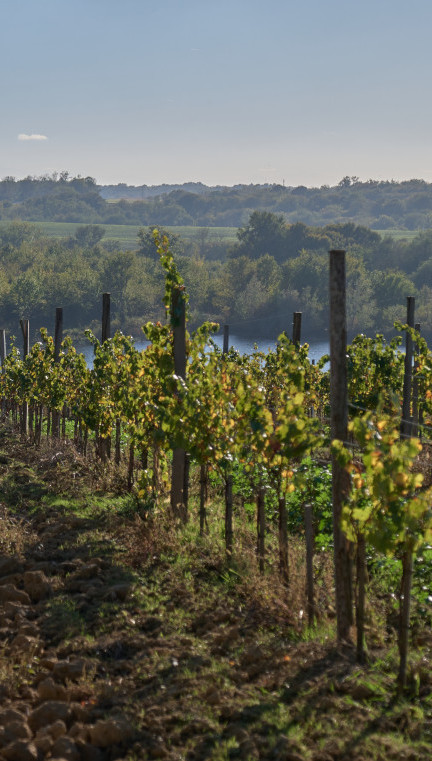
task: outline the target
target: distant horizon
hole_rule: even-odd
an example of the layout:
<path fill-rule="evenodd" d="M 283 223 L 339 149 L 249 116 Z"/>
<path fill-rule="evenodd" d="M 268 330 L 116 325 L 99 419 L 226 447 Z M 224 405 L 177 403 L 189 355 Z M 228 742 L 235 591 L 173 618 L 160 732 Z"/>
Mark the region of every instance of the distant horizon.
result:
<path fill-rule="evenodd" d="M 200 184 L 210 188 L 220 187 L 231 188 L 238 186 L 268 186 L 276 185 L 290 188 L 305 187 L 309 189 L 318 189 L 328 187 L 333 188 L 338 186 L 346 176 L 362 185 L 369 182 L 400 183 L 418 181 L 432 184 L 432 176 L 430 180 L 423 177 L 411 175 L 402 178 L 388 177 L 368 177 L 367 179 L 347 174 L 332 183 L 326 182 L 319 184 L 307 184 L 306 182 L 290 183 L 285 180 L 280 181 L 276 180 L 225 182 L 212 182 L 199 179 L 149 181 L 128 181 L 123 179 L 107 181 L 102 181 L 90 173 L 84 172 L 73 173 L 67 170 L 53 170 L 43 171 L 39 173 L 29 173 L 18 176 L 12 174 L 0 175 L 0 181 L 4 181 L 9 177 L 18 182 L 30 177 L 36 179 L 44 177 L 60 176 L 61 172 L 68 171 L 68 179 L 91 177 L 98 186 L 111 186 L 125 185 L 129 187 L 157 187 L 165 185 L 177 185 Z"/>

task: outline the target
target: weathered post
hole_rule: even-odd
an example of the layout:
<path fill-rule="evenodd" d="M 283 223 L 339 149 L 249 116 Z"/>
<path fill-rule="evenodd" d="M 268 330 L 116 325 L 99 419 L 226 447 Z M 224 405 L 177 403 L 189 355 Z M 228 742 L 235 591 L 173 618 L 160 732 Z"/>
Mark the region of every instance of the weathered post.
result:
<path fill-rule="evenodd" d="M 21 319 L 20 324 L 23 337 L 23 358 L 27 357 L 29 353 L 30 348 L 29 341 L 29 319 Z M 21 432 L 23 436 L 28 436 L 28 403 L 24 402 L 22 406 L 21 419 Z"/>
<path fill-rule="evenodd" d="M 63 308 L 60 307 L 56 308 L 55 321 L 54 346 L 54 360 L 55 364 L 59 364 L 60 360 L 60 353 L 63 336 Z M 53 438 L 60 439 L 60 420 L 61 414 L 59 410 L 53 409 L 52 414 L 52 434 Z"/>
<path fill-rule="evenodd" d="M 223 354 L 224 354 L 228 353 L 229 349 L 229 325 L 225 323 L 224 327 L 223 338 Z"/>
<path fill-rule="evenodd" d="M 345 250 L 330 250 L 330 393 L 331 415 L 331 438 L 345 442 L 347 438 L 348 408 L 347 398 L 346 341 L 346 295 Z M 349 475 L 332 452 L 332 484 L 335 586 L 336 600 L 337 634 L 338 642 L 350 640 L 350 630 L 353 622 L 352 611 L 352 573 L 349 543 L 340 525 L 343 504 L 348 497 L 350 488 Z"/>
<path fill-rule="evenodd" d="M 6 350 L 6 330 L 4 329 L 0 329 L 0 358 L 2 369 L 4 365 L 7 353 Z"/>
<path fill-rule="evenodd" d="M 292 339 L 293 343 L 299 346 L 301 341 L 301 332 L 302 312 L 293 312 L 293 335 Z"/>
<path fill-rule="evenodd" d="M 173 287 L 171 295 L 171 321 L 173 332 L 173 348 L 174 370 L 175 374 L 185 380 L 186 374 L 186 315 L 184 293 L 182 287 Z M 185 524 L 187 521 L 187 513 L 184 500 L 184 485 L 185 453 L 184 449 L 177 448 L 173 450 L 171 493 L 171 507 L 174 515 L 180 518 Z"/>
<path fill-rule="evenodd" d="M 110 293 L 103 293 L 102 298 L 102 322 L 101 343 L 103 343 L 111 337 L 110 316 Z"/>

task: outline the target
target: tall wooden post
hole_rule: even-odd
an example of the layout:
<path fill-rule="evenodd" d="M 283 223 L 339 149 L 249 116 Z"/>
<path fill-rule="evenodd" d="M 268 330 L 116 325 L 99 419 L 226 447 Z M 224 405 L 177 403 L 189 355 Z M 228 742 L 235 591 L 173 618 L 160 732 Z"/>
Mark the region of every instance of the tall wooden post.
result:
<path fill-rule="evenodd" d="M 229 325 L 225 323 L 224 327 L 223 338 L 223 354 L 224 354 L 228 353 L 229 349 Z"/>
<path fill-rule="evenodd" d="M 56 363 L 59 362 L 61 346 L 63 339 L 63 307 L 57 307 L 55 317 L 55 326 L 54 349 L 54 358 Z"/>
<path fill-rule="evenodd" d="M 110 314 L 110 293 L 103 293 L 102 298 L 102 323 L 101 344 L 111 337 Z"/>
<path fill-rule="evenodd" d="M 0 329 L 0 359 L 2 368 L 3 368 L 5 360 L 7 354 L 6 349 L 6 330 L 4 329 Z"/>
<path fill-rule="evenodd" d="M 174 287 L 171 296 L 171 323 L 173 331 L 173 348 L 174 370 L 175 374 L 185 380 L 186 374 L 186 322 L 185 303 L 183 290 L 178 287 Z M 171 493 L 171 507 L 174 515 L 181 518 L 183 522 L 187 522 L 187 514 L 184 497 L 184 485 L 185 453 L 184 449 L 177 448 L 173 450 Z"/>
<path fill-rule="evenodd" d="M 330 250 L 330 393 L 331 415 L 331 438 L 345 442 L 347 438 L 348 408 L 347 398 L 346 341 L 346 293 L 345 250 Z M 335 585 L 336 599 L 337 637 L 339 642 L 350 640 L 350 630 L 353 622 L 352 601 L 352 573 L 349 543 L 340 526 L 343 502 L 348 498 L 350 488 L 349 475 L 332 453 L 332 483 Z"/>
<path fill-rule="evenodd" d="M 295 345 L 300 345 L 301 339 L 301 332 L 302 312 L 293 312 L 293 335 L 292 340 Z"/>
<path fill-rule="evenodd" d="M 27 357 L 30 349 L 29 338 L 29 319 L 21 319 L 20 322 L 23 338 L 23 358 Z M 28 436 L 28 403 L 24 402 L 22 406 L 21 427 L 21 432 L 24 436 Z"/>
<path fill-rule="evenodd" d="M 57 365 L 60 360 L 60 353 L 63 336 L 63 308 L 57 306 L 56 310 L 55 319 L 54 348 L 54 361 Z M 53 408 L 52 415 L 52 434 L 53 438 L 60 438 L 60 411 Z"/>

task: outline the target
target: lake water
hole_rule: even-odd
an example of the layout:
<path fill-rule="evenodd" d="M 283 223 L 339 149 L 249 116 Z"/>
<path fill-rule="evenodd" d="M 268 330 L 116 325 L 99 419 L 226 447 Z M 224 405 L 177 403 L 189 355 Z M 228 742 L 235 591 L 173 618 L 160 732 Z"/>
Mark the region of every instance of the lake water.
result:
<path fill-rule="evenodd" d="M 241 353 L 252 354 L 255 344 L 259 351 L 265 352 L 269 349 L 274 349 L 276 345 L 276 340 L 270 339 L 260 339 L 255 341 L 233 335 L 230 338 L 230 344 Z M 309 345 L 309 358 L 317 361 L 325 354 L 329 353 L 329 341 L 312 341 Z M 92 345 L 80 345 L 76 347 L 78 351 L 84 354 L 88 366 L 92 367 L 94 354 Z M 150 343 L 146 340 L 136 340 L 135 345 L 138 350 L 146 348 Z M 213 338 L 215 342 L 221 349 L 223 346 L 223 335 L 218 335 Z"/>

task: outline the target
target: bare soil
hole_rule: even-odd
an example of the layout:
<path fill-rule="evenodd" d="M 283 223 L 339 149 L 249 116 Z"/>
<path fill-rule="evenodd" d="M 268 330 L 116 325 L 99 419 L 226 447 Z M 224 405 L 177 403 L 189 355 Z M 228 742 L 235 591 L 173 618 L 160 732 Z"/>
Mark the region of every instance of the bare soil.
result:
<path fill-rule="evenodd" d="M 330 564 L 319 569 L 324 583 L 318 625 L 309 632 L 301 615 L 304 593 L 301 582 L 294 577 L 291 591 L 283 588 L 273 570 L 260 579 L 252 554 L 230 571 L 215 537 L 199 540 L 191 526 L 176 531 L 163 508 L 151 518 L 131 509 L 118 494 L 119 477 L 83 461 L 70 445 L 61 444 L 36 451 L 4 431 L 0 436 L 0 703 L 0 759 L 19 761 L 50 759 L 101 761 L 108 759 L 158 759 L 194 761 L 240 759 L 273 759 L 277 761 L 360 761 L 396 759 L 418 761 L 432 757 L 432 637 L 429 631 L 416 632 L 416 647 L 411 656 L 409 690 L 401 699 L 395 695 L 396 653 L 393 634 L 381 626 L 372 609 L 368 616 L 369 662 L 363 669 L 356 665 L 353 648 L 336 649 L 329 584 Z M 299 550 L 293 546 L 291 560 L 294 574 Z"/>

